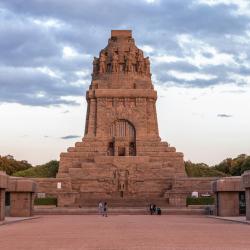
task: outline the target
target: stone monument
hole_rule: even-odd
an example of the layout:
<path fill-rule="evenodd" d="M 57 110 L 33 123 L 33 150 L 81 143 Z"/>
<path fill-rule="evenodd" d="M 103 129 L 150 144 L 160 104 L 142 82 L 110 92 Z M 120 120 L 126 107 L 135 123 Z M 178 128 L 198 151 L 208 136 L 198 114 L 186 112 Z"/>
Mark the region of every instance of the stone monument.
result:
<path fill-rule="evenodd" d="M 167 191 L 172 189 L 175 178 L 186 176 L 184 167 L 183 154 L 178 152 L 166 142 L 162 142 L 159 136 L 156 108 L 157 93 L 154 89 L 151 78 L 149 57 L 144 57 L 143 51 L 136 47 L 131 30 L 112 30 L 108 45 L 100 51 L 99 58 L 94 57 L 92 80 L 90 87 L 86 94 L 87 106 L 85 133 L 81 142 L 77 142 L 74 147 L 70 147 L 66 153 L 61 153 L 59 170 L 57 178 L 69 179 L 71 186 L 72 205 L 81 206 L 95 204 L 100 200 L 106 200 L 113 204 L 120 205 L 144 205 L 156 200 L 158 205 L 166 202 L 164 196 Z"/>

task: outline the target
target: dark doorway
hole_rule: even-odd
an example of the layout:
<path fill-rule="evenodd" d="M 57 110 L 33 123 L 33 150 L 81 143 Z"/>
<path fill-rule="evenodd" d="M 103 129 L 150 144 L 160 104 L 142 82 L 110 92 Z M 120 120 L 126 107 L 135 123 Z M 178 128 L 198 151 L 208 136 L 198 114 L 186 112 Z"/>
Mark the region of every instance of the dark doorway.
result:
<path fill-rule="evenodd" d="M 246 205 L 245 196 L 245 192 L 239 192 L 239 215 L 246 215 Z"/>
<path fill-rule="evenodd" d="M 114 156 L 114 143 L 112 142 L 110 142 L 108 148 L 108 153 L 107 151 L 108 156 Z"/>
<path fill-rule="evenodd" d="M 135 156 L 136 154 L 135 143 L 134 142 L 130 142 L 129 147 L 129 155 L 131 156 Z"/>
<path fill-rule="evenodd" d="M 11 204 L 10 197 L 10 192 L 6 192 L 5 195 L 5 216 L 9 216 L 10 214 L 10 202 Z"/>
<path fill-rule="evenodd" d="M 118 156 L 125 156 L 125 147 L 118 147 Z"/>
<path fill-rule="evenodd" d="M 5 206 L 10 206 L 10 192 L 6 192 L 5 195 Z"/>

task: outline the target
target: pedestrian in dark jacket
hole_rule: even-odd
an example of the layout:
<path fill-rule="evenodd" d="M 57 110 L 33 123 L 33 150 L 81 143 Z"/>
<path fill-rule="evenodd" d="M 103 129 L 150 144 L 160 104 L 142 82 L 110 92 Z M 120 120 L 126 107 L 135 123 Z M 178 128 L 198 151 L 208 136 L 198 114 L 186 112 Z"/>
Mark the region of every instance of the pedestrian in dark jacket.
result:
<path fill-rule="evenodd" d="M 103 209 L 103 216 L 107 217 L 108 215 L 107 214 L 108 210 L 108 206 L 107 202 L 104 202 Z"/>
<path fill-rule="evenodd" d="M 149 207 L 150 213 L 152 216 L 153 212 L 153 204 L 150 204 Z"/>

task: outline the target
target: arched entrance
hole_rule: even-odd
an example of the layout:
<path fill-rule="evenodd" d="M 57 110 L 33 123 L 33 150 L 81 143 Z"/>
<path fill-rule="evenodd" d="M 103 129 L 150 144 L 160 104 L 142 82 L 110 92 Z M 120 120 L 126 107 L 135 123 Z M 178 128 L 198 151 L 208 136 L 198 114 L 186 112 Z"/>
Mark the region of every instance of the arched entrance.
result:
<path fill-rule="evenodd" d="M 134 127 L 129 121 L 122 119 L 113 122 L 110 128 L 109 132 L 110 140 L 108 146 L 108 155 L 123 156 L 135 156 L 136 154 L 136 132 Z"/>

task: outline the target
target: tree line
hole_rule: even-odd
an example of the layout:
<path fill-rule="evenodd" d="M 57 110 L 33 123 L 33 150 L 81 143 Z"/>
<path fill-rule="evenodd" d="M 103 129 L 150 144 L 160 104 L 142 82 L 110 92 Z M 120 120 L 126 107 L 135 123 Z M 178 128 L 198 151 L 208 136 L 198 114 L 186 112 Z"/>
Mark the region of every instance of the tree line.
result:
<path fill-rule="evenodd" d="M 185 161 L 185 168 L 186 172 L 189 177 L 213 177 L 236 176 L 240 176 L 245 171 L 250 169 L 250 155 L 242 154 L 234 158 L 228 158 L 216 165 L 210 166 L 204 163 L 194 163 L 190 161 Z M 33 166 L 26 161 L 19 161 L 9 157 L 5 156 L 0 157 L 0 171 L 5 171 L 9 175 L 21 177 L 46 178 L 55 178 L 58 171 L 59 166 L 59 162 L 55 160 L 49 162 L 42 165 Z"/>

